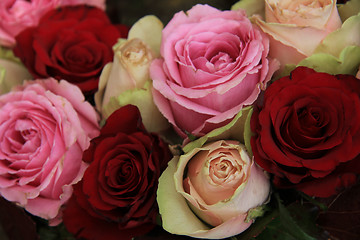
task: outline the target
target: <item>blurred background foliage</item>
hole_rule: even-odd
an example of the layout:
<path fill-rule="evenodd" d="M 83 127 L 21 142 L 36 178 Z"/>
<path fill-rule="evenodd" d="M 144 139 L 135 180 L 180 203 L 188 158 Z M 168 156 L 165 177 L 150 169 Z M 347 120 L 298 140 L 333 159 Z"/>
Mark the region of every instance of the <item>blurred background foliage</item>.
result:
<path fill-rule="evenodd" d="M 158 17 L 165 25 L 173 16 L 176 12 L 189 10 L 193 6 L 197 4 L 207 4 L 216 8 L 223 10 L 229 10 L 233 4 L 239 0 L 107 0 L 107 11 L 109 16 L 114 23 L 121 23 L 130 26 L 136 22 L 140 18 L 146 15 L 154 15 Z"/>

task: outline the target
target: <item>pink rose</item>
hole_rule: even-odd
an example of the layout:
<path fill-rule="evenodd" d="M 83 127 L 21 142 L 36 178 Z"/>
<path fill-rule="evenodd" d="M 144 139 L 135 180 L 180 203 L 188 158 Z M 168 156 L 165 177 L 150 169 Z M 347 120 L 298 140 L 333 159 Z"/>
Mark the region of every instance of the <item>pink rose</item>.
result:
<path fill-rule="evenodd" d="M 161 51 L 162 59 L 155 59 L 150 68 L 150 74 L 153 81 L 153 93 L 155 103 L 161 112 L 175 128 L 183 138 L 187 132 L 195 135 L 202 135 L 229 122 L 244 106 L 252 104 L 278 67 L 276 62 L 267 58 L 269 47 L 268 39 L 255 27 L 251 24 L 243 10 L 233 11 L 221 11 L 206 5 L 196 5 L 186 13 L 182 12 L 177 13 L 164 29 L 162 38 Z"/>
<path fill-rule="evenodd" d="M 89 103 L 84 101 L 84 97 L 79 88 L 63 80 L 58 82 L 54 79 L 47 79 L 27 82 L 11 92 L 0 96 L 0 194 L 9 201 L 15 202 L 32 214 L 47 219 L 54 219 L 58 215 L 60 207 L 69 199 L 72 193 L 72 185 L 80 180 L 87 165 L 82 160 L 82 153 L 89 145 L 91 139 L 99 134 L 98 117 L 94 109 Z"/>
<path fill-rule="evenodd" d="M 16 44 L 15 36 L 23 30 L 28 27 L 35 26 L 38 24 L 40 18 L 48 11 L 56 7 L 63 5 L 70 5 L 85 4 L 95 6 L 100 8 L 105 9 L 105 0 L 38 0 L 0 0 L 0 45 L 8 47 L 12 47 Z"/>

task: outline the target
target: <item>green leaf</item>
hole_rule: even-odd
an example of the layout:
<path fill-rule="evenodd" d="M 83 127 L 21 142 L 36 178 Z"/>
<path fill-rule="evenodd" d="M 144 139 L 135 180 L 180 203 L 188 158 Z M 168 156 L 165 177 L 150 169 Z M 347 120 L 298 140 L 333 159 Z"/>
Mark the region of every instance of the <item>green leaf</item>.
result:
<path fill-rule="evenodd" d="M 38 232 L 39 234 L 40 239 L 49 240 L 57 240 L 61 239 L 62 240 L 74 240 L 76 239 L 73 235 L 68 232 L 63 224 L 61 224 L 55 227 L 52 227 L 44 224 L 44 225 L 39 226 Z"/>
<path fill-rule="evenodd" d="M 286 231 L 286 233 L 291 235 L 294 239 L 311 240 L 315 240 L 317 239 L 307 234 L 298 224 L 295 220 L 290 214 L 289 212 L 281 202 L 279 195 L 275 195 L 278 201 L 279 210 L 280 216 L 279 215 L 281 223 L 282 222 L 284 230 Z M 297 208 L 292 208 L 293 211 L 297 210 Z"/>
<path fill-rule="evenodd" d="M 271 211 L 269 211 L 265 213 L 265 215 L 261 217 L 256 219 L 254 223 L 244 232 L 238 235 L 235 239 L 240 240 L 244 240 L 257 239 L 256 237 L 258 236 L 270 226 L 269 224 L 271 223 L 278 218 L 279 214 L 279 213 L 278 209 L 274 209 Z"/>
<path fill-rule="evenodd" d="M 318 227 L 316 223 L 316 215 L 318 212 L 318 208 L 311 204 L 304 205 L 297 201 L 293 202 L 287 206 L 283 204 L 277 192 L 268 205 L 267 211 L 264 216 L 256 219 L 255 223 L 250 226 L 250 228 L 236 237 L 237 240 L 312 240 L 327 239 L 328 235 L 323 235 L 323 230 Z M 291 193 L 287 192 L 284 196 Z"/>

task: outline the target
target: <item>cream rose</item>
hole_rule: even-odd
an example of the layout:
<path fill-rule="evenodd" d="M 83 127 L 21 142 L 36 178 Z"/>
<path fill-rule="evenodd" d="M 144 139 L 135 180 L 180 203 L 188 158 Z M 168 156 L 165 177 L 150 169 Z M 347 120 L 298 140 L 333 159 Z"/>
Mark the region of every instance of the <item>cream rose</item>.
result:
<path fill-rule="evenodd" d="M 309 0 L 254 0 L 264 7 L 262 9 L 252 10 L 248 9 L 248 13 L 257 13 L 252 16 L 252 21 L 256 23 L 270 38 L 270 49 L 269 56 L 279 60 L 282 67 L 286 64 L 296 64 L 306 57 L 311 56 L 316 48 L 328 34 L 341 27 L 342 23 L 336 5 L 336 0 L 317 0 L 315 1 Z M 244 0 L 233 6 L 234 9 L 250 6 Z"/>
<path fill-rule="evenodd" d="M 99 89 L 95 96 L 95 101 L 97 108 L 105 119 L 113 112 L 122 106 L 129 104 L 137 105 L 142 115 L 144 124 L 148 131 L 157 132 L 168 127 L 167 122 L 160 113 L 153 102 L 151 91 L 152 86 L 149 74 L 149 67 L 153 59 L 159 56 L 159 50 L 161 38 L 161 31 L 163 26 L 160 20 L 154 16 L 146 16 L 133 25 L 129 32 L 128 39 L 119 39 L 118 43 L 113 47 L 114 53 L 114 58 L 113 62 L 107 64 L 104 68 L 100 77 L 99 85 Z"/>
<path fill-rule="evenodd" d="M 248 155 L 243 144 L 233 140 L 219 140 L 194 149 L 183 155 L 174 157 L 165 171 L 160 178 L 158 192 L 158 202 L 164 229 L 172 233 L 201 238 L 219 239 L 229 237 L 241 233 L 251 225 L 255 217 L 261 215 L 261 206 L 269 199 L 270 184 L 267 176 Z"/>

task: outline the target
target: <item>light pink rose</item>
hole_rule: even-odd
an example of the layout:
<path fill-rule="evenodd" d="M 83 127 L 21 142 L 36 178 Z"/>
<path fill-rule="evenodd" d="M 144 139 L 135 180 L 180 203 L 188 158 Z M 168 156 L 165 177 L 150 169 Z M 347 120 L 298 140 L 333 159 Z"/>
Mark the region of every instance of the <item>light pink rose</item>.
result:
<path fill-rule="evenodd" d="M 84 97 L 79 88 L 63 80 L 59 82 L 54 79 L 46 79 L 47 80 L 28 81 L 11 92 L 0 96 L 0 194 L 6 199 L 24 207 L 31 214 L 50 220 L 58 216 L 60 207 L 68 200 L 72 193 L 72 185 L 80 180 L 87 165 L 82 160 L 83 151 L 89 146 L 90 139 L 97 136 L 99 132 L 98 119 L 97 113 L 89 103 L 84 101 Z"/>
<path fill-rule="evenodd" d="M 206 5 L 196 5 L 186 13 L 182 12 L 177 13 L 164 29 L 162 33 L 161 53 L 162 59 L 155 59 L 150 68 L 150 75 L 153 81 L 153 93 L 155 103 L 161 112 L 175 128 L 183 138 L 186 132 L 196 135 L 202 135 L 229 122 L 244 106 L 252 104 L 257 98 L 261 90 L 265 88 L 273 73 L 278 67 L 276 62 L 267 58 L 269 47 L 268 38 L 252 25 L 243 10 L 233 11 L 221 11 Z"/>
<path fill-rule="evenodd" d="M 85 4 L 83 3 L 105 9 L 105 0 L 0 0 L 0 45 L 8 47 L 13 47 L 16 43 L 14 37 L 23 30 L 28 27 L 36 26 L 43 15 L 49 10 L 62 5 L 70 5 Z"/>
<path fill-rule="evenodd" d="M 269 36 L 270 42 L 270 56 L 279 60 L 282 67 L 286 64 L 296 64 L 303 59 L 312 55 L 315 49 L 328 34 L 341 27 L 342 23 L 336 5 L 336 0 L 320 0 L 316 1 L 300 0 L 265 0 L 265 7 L 263 10 L 265 14 L 265 20 L 257 15 L 253 17 L 253 21 Z"/>
<path fill-rule="evenodd" d="M 360 79 L 360 67 L 359 65 L 359 69 L 356 75 L 356 78 Z"/>

